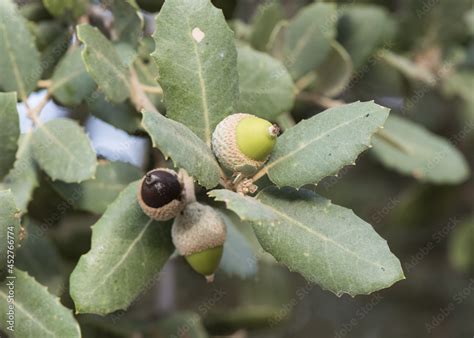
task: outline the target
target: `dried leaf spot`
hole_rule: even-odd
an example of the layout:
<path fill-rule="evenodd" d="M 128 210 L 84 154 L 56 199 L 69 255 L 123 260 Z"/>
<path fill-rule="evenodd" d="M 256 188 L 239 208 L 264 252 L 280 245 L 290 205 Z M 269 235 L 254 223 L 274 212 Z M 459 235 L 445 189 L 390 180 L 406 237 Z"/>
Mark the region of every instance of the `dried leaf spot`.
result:
<path fill-rule="evenodd" d="M 199 43 L 204 39 L 205 35 L 205 34 L 199 27 L 195 27 L 192 31 L 192 36 L 197 43 Z"/>

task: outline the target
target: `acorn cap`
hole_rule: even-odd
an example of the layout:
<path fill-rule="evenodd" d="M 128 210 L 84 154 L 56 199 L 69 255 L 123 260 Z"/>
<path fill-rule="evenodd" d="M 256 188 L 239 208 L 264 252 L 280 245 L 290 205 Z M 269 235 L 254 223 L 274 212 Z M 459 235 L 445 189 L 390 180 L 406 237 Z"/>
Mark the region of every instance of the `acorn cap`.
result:
<path fill-rule="evenodd" d="M 180 254 L 184 256 L 188 256 L 223 245 L 226 239 L 226 227 L 224 222 L 217 212 L 211 207 L 202 204 L 198 202 L 194 202 L 187 205 L 175 219 L 172 228 L 172 237 L 174 245 Z"/>
<path fill-rule="evenodd" d="M 186 196 L 182 178 L 175 171 L 165 168 L 160 168 L 149 171 L 141 180 L 137 194 L 138 201 L 144 213 L 151 218 L 160 221 L 165 221 L 174 218 L 185 207 Z"/>
<path fill-rule="evenodd" d="M 243 153 L 239 148 L 237 137 L 237 128 L 241 120 L 248 118 L 258 118 L 252 114 L 238 113 L 227 117 L 218 124 L 215 129 L 212 136 L 212 147 L 213 151 L 221 165 L 234 172 L 240 172 L 247 176 L 253 174 L 265 163 L 269 156 L 269 155 L 261 159 L 253 159 Z M 277 126 L 272 127 L 270 123 L 269 136 L 273 131 L 276 137 L 279 131 Z M 274 132 L 272 128 L 275 128 Z"/>

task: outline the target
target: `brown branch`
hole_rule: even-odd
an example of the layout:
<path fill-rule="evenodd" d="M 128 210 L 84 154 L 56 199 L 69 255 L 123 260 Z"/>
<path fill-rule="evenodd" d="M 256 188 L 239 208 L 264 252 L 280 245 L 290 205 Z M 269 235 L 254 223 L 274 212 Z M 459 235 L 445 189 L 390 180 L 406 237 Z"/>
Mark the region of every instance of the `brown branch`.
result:
<path fill-rule="evenodd" d="M 341 100 L 337 100 L 329 98 L 329 97 L 318 95 L 318 94 L 302 92 L 298 95 L 297 99 L 305 102 L 309 102 L 327 108 L 332 108 L 340 106 L 345 104 L 345 102 Z"/>
<path fill-rule="evenodd" d="M 158 110 L 150 100 L 147 95 L 142 85 L 139 81 L 136 71 L 132 66 L 130 69 L 131 93 L 131 100 L 138 111 L 142 112 L 143 110 L 153 112 L 160 113 Z"/>
<path fill-rule="evenodd" d="M 162 95 L 163 93 L 163 91 L 161 87 L 153 86 L 149 86 L 144 84 L 140 84 L 140 85 L 144 92 L 154 94 Z"/>

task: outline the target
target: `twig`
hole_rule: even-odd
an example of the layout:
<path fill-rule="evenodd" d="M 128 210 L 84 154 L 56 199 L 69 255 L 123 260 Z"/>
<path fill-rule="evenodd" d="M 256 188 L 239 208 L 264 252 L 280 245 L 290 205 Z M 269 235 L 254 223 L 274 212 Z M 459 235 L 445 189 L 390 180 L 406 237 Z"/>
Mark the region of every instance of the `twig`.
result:
<path fill-rule="evenodd" d="M 340 106 L 345 104 L 345 102 L 341 100 L 337 100 L 315 94 L 303 92 L 299 94 L 297 98 L 302 101 L 309 102 L 319 105 L 326 108 L 331 108 Z"/>
<path fill-rule="evenodd" d="M 251 178 L 252 182 L 256 182 L 257 181 L 268 173 L 268 168 L 265 166 L 264 166 Z"/>
<path fill-rule="evenodd" d="M 51 86 L 52 84 L 52 80 L 40 80 L 37 82 L 37 86 L 40 88 L 47 88 Z"/>
<path fill-rule="evenodd" d="M 150 101 L 138 79 L 137 73 L 133 67 L 130 68 L 131 92 L 131 100 L 136 108 L 140 112 L 144 110 L 152 112 L 160 113 L 151 101 Z"/>
<path fill-rule="evenodd" d="M 144 91 L 148 93 L 163 95 L 163 91 L 161 87 L 145 85 L 146 84 L 140 84 L 140 85 L 143 90 Z"/>
<path fill-rule="evenodd" d="M 27 111 L 26 113 L 28 118 L 32 121 L 34 125 L 38 126 L 41 122 L 39 119 L 39 115 L 43 109 L 49 101 L 51 97 L 51 92 L 47 91 L 46 95 L 41 100 L 38 105 L 33 108 L 28 104 L 27 98 L 22 98 L 22 100 L 25 105 Z"/>
<path fill-rule="evenodd" d="M 313 70 L 302 77 L 297 81 L 295 85 L 296 89 L 296 94 L 298 94 L 300 93 L 310 85 L 314 82 L 317 77 L 316 73 Z"/>

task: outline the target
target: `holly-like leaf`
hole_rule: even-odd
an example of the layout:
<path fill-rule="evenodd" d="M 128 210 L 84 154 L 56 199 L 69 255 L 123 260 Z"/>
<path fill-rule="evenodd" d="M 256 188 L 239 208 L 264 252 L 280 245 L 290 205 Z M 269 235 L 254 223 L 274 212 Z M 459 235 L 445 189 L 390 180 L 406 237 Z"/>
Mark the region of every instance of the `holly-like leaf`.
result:
<path fill-rule="evenodd" d="M 0 93 L 0 119 L 1 123 L 0 134 L 0 180 L 8 173 L 13 166 L 18 146 L 18 139 L 20 134 L 19 125 L 19 116 L 16 108 L 17 100 L 16 93 Z"/>
<path fill-rule="evenodd" d="M 79 104 L 95 90 L 96 86 L 94 81 L 87 72 L 81 57 L 81 51 L 78 47 L 69 51 L 62 59 L 55 70 L 52 79 L 52 84 L 49 90 L 60 103 L 67 106 L 74 106 Z"/>
<path fill-rule="evenodd" d="M 459 183 L 467 179 L 469 175 L 469 167 L 463 156 L 449 141 L 430 132 L 423 127 L 416 124 L 410 121 L 397 116 L 391 116 L 387 121 L 386 125 L 384 130 L 373 138 L 373 153 L 377 159 L 386 166 L 403 174 L 410 175 L 420 180 L 440 184 L 452 184 Z"/>
<path fill-rule="evenodd" d="M 138 179 L 143 175 L 142 171 L 138 168 L 127 163 L 119 162 L 114 162 L 100 161 L 97 167 L 95 178 L 78 184 L 68 184 L 60 181 L 52 183 L 54 188 L 65 200 L 70 202 L 74 208 L 81 210 L 88 211 L 97 214 L 103 214 L 107 208 L 116 198 L 121 191 L 127 187 L 129 183 Z"/>
<path fill-rule="evenodd" d="M 46 288 L 40 284 L 33 278 L 23 271 L 16 269 L 15 274 L 16 278 L 14 282 L 15 291 L 14 304 L 11 304 L 8 300 L 8 287 L 7 283 L 3 283 L 0 287 L 0 319 L 2 323 L 2 327 L 7 324 L 9 307 L 13 306 L 15 320 L 14 331 L 15 337 L 32 337 L 43 338 L 60 337 L 81 338 L 81 333 L 80 328 L 70 309 L 65 308 L 60 302 L 59 298 L 49 293 Z M 6 332 L 10 332 L 7 325 Z"/>
<path fill-rule="evenodd" d="M 20 214 L 16 207 L 14 198 L 10 190 L 0 190 L 0 240 L 2 244 L 0 247 L 0 280 L 2 280 L 8 273 L 11 274 L 14 267 L 14 260 L 12 259 L 17 246 L 19 246 Z"/>
<path fill-rule="evenodd" d="M 280 114 L 284 112 L 290 111 L 294 104 L 295 88 L 291 77 L 284 66 L 277 60 L 265 53 L 259 52 L 247 47 L 242 47 L 238 49 L 238 66 L 240 85 L 240 98 L 237 105 L 237 111 L 253 114 L 263 118 L 273 120 Z"/>
<path fill-rule="evenodd" d="M 330 51 L 330 42 L 335 38 L 336 32 L 336 22 L 337 16 L 335 4 L 321 3 L 316 3 L 303 8 L 290 23 L 284 38 L 284 52 L 285 62 L 294 80 L 298 79 L 312 71 L 324 61 Z"/>
<path fill-rule="evenodd" d="M 117 103 L 122 102 L 130 96 L 129 72 L 127 68 L 123 63 L 113 44 L 96 28 L 86 24 L 77 26 L 77 33 L 78 37 L 85 45 L 82 55 L 87 71 L 95 81 L 108 98 L 110 100 Z"/>
<path fill-rule="evenodd" d="M 153 36 L 155 40 L 156 49 L 152 55 L 158 64 L 160 75 L 159 82 L 163 89 L 167 112 L 167 116 L 186 125 L 196 134 L 209 145 L 211 141 L 211 135 L 216 125 L 228 115 L 234 112 L 233 108 L 238 98 L 237 52 L 234 43 L 233 32 L 229 29 L 221 10 L 214 7 L 209 0 L 167 0 L 156 18 L 156 30 Z"/>
<path fill-rule="evenodd" d="M 227 217 L 222 211 L 220 214 L 226 224 L 227 230 L 227 238 L 224 246 L 224 250 L 219 269 L 221 269 L 231 276 L 236 275 L 244 279 L 255 275 L 257 271 L 257 259 L 248 241 L 240 231 L 236 227 L 228 216 Z"/>
<path fill-rule="evenodd" d="M 350 81 L 353 69 L 351 58 L 345 49 L 337 41 L 333 40 L 331 43 L 331 51 L 326 59 L 318 68 L 315 72 L 316 76 L 316 79 L 310 90 L 319 94 L 330 97 L 336 96 L 344 90 Z"/>
<path fill-rule="evenodd" d="M 92 313 L 104 315 L 120 309 L 126 309 L 140 293 L 151 287 L 158 277 L 161 269 L 173 251 L 173 247 L 170 233 L 171 228 L 170 223 L 156 222 L 146 216 L 142 211 L 136 199 L 138 181 L 129 185 L 108 208 L 104 215 L 93 227 L 91 250 L 81 257 L 70 279 L 71 294 L 78 313 Z"/>
<path fill-rule="evenodd" d="M 73 17 L 78 17 L 84 13 L 85 13 L 88 4 L 88 0 L 43 0 L 44 7 L 53 15 L 57 17 L 61 17 L 65 15 L 69 15 Z"/>
<path fill-rule="evenodd" d="M 351 56 L 355 70 L 364 64 L 377 47 L 384 45 L 388 47 L 391 45 L 391 39 L 395 31 L 395 24 L 384 8 L 365 4 L 352 4 L 347 6 L 342 7 L 338 25 L 338 39 Z"/>
<path fill-rule="evenodd" d="M 47 232 L 40 225 L 28 218 L 23 222 L 25 230 L 26 237 L 22 242 L 21 246 L 17 252 L 16 263 L 17 268 L 26 271 L 41 284 L 48 287 L 49 292 L 60 297 L 66 288 L 66 284 L 63 261 L 56 247 L 49 237 Z"/>
<path fill-rule="evenodd" d="M 25 212 L 33 194 L 34 189 L 39 186 L 38 168 L 33 158 L 32 151 L 32 137 L 33 133 L 31 131 L 20 136 L 18 150 L 16 154 L 16 160 L 13 168 L 4 179 L 4 187 L 11 190 L 14 196 L 17 207 L 22 211 Z"/>
<path fill-rule="evenodd" d="M 238 214 L 242 221 L 247 221 L 261 224 L 259 223 L 273 224 L 279 221 L 278 215 L 268 208 L 263 205 L 254 198 L 242 195 L 226 189 L 216 189 L 218 190 L 213 190 L 208 193 L 209 196 L 215 198 L 216 201 L 224 202 L 226 204 L 226 208 Z"/>
<path fill-rule="evenodd" d="M 198 137 L 194 133 L 181 123 L 174 121 L 154 112 L 143 112 L 143 126 L 152 138 L 153 146 L 159 149 L 167 157 L 172 159 L 176 167 L 183 168 L 203 186 L 207 188 L 213 188 L 219 183 L 220 171 L 219 166 L 210 148 Z"/>
<path fill-rule="evenodd" d="M 308 281 L 316 283 L 339 296 L 345 293 L 352 295 L 367 294 L 390 286 L 404 277 L 399 260 L 391 253 L 386 241 L 379 236 L 370 225 L 358 217 L 350 210 L 333 204 L 328 200 L 311 191 L 304 189 L 296 190 L 292 188 L 279 189 L 275 187 L 269 187 L 259 193 L 256 198 L 280 217 L 280 222 L 273 224 L 253 224 L 255 233 L 263 248 L 291 270 L 301 273 Z"/>
<path fill-rule="evenodd" d="M 0 0 L 0 87 L 5 91 L 17 91 L 19 98 L 24 100 L 35 87 L 41 74 L 40 61 L 40 56 L 38 51 L 35 46 L 34 40 L 32 35 L 28 29 L 24 18 L 19 13 L 12 0 Z"/>
<path fill-rule="evenodd" d="M 268 164 L 263 169 L 272 181 L 279 186 L 290 186 L 298 188 L 306 184 L 315 184 L 325 177 L 336 174 L 343 167 L 354 163 L 359 154 L 368 148 L 370 144 L 371 136 L 384 124 L 390 110 L 371 102 L 356 102 L 346 105 L 329 109 L 307 120 L 302 121 L 295 126 L 285 131 L 278 139 Z"/>
<path fill-rule="evenodd" d="M 249 40 L 252 47 L 258 50 L 263 51 L 268 50 L 268 43 L 272 33 L 275 27 L 284 17 L 284 11 L 281 4 L 277 2 L 272 2 L 268 3 L 263 3 L 257 8 L 256 13 L 252 20 L 251 32 Z"/>
<path fill-rule="evenodd" d="M 89 139 L 82 128 L 73 120 L 65 118 L 58 118 L 50 121 L 44 124 L 40 124 L 33 134 L 32 148 L 34 158 L 41 168 L 54 180 L 60 180 L 69 183 L 81 182 L 94 176 L 97 164 L 95 151 L 92 147 Z"/>

